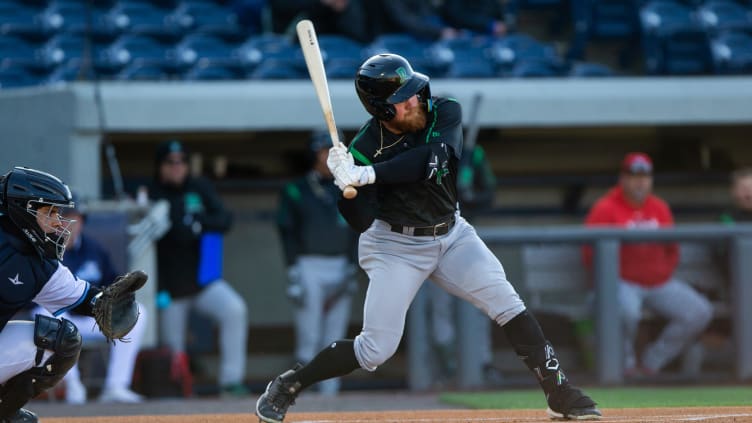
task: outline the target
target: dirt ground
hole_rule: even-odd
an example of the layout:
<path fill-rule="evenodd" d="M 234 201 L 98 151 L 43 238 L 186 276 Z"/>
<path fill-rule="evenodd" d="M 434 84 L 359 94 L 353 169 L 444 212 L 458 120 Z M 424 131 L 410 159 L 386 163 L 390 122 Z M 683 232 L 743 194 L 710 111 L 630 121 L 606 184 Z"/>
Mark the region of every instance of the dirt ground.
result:
<path fill-rule="evenodd" d="M 300 413 L 290 412 L 285 423 L 350 423 L 373 422 L 428 423 L 520 423 L 551 422 L 541 409 L 531 410 L 453 410 L 419 410 L 352 412 L 306 412 Z M 697 407 L 689 408 L 604 409 L 602 422 L 703 422 L 714 423 L 737 422 L 752 422 L 752 407 Z M 221 423 L 230 422 L 245 423 L 258 422 L 258 418 L 251 413 L 235 414 L 202 414 L 123 416 L 91 417 L 62 417 L 41 419 L 45 423 Z"/>

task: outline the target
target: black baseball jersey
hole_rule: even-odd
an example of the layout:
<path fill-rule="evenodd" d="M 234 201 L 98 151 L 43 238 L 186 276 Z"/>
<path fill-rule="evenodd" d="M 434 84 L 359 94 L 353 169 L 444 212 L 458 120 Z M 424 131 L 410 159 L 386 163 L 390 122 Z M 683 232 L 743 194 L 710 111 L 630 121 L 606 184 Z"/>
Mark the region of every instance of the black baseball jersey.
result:
<path fill-rule="evenodd" d="M 370 202 L 370 207 L 375 207 L 373 217 L 395 224 L 411 226 L 431 226 L 448 220 L 457 210 L 457 193 L 456 182 L 458 165 L 463 143 L 460 105 L 454 99 L 434 97 L 432 109 L 428 112 L 426 128 L 418 132 L 395 135 L 382 127 L 377 119 L 373 118 L 366 123 L 351 142 L 349 149 L 357 163 L 365 165 L 374 165 L 377 176 L 375 186 L 360 187 L 359 202 Z M 425 163 L 405 162 L 404 166 L 420 168 L 422 176 L 413 180 L 396 183 L 385 181 L 380 174 L 379 163 L 388 162 L 412 150 L 427 146 L 433 151 L 420 157 L 422 161 L 425 156 Z M 360 231 L 364 230 L 363 225 L 358 225 Z"/>
<path fill-rule="evenodd" d="M 277 227 L 281 237 L 285 254 L 285 261 L 288 266 L 294 264 L 299 255 L 323 255 L 327 256 L 346 255 L 354 262 L 357 249 L 357 238 L 337 208 L 337 201 L 341 194 L 340 190 L 334 185 L 333 180 L 323 178 L 313 170 L 304 176 L 287 184 L 280 193 L 279 206 L 277 213 Z"/>

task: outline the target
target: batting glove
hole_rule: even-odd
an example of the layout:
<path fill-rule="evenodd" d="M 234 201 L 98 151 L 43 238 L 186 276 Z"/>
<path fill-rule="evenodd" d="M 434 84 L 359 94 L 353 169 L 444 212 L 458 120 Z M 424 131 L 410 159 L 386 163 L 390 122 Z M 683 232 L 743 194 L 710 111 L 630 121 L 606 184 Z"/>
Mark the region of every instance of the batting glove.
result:
<path fill-rule="evenodd" d="M 352 164 L 343 164 L 336 168 L 332 172 L 335 177 L 335 183 L 340 189 L 344 190 L 344 187 L 349 186 L 357 187 L 374 183 L 376 178 L 375 176 L 375 172 L 372 166 L 359 166 Z"/>
<path fill-rule="evenodd" d="M 329 149 L 329 154 L 327 160 L 327 166 L 334 175 L 334 169 L 341 166 L 345 164 L 354 164 L 354 160 L 351 154 L 347 151 L 347 147 L 340 143 L 337 144 Z"/>

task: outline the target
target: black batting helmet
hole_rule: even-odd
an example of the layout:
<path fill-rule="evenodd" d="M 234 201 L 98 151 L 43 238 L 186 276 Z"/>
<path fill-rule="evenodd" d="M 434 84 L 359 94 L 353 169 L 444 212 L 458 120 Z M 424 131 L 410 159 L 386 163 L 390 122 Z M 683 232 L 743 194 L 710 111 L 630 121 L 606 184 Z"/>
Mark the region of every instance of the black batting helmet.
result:
<path fill-rule="evenodd" d="M 378 54 L 366 60 L 357 71 L 355 83 L 357 93 L 365 109 L 373 116 L 380 120 L 388 121 L 395 117 L 394 104 L 402 102 L 417 94 L 421 102 L 425 103 L 430 112 L 431 105 L 429 77 L 413 70 L 409 62 L 402 56 L 395 54 Z"/>
<path fill-rule="evenodd" d="M 59 216 L 61 226 L 51 233 L 46 232 L 37 222 L 38 209 L 45 206 L 54 206 L 62 208 L 71 208 L 75 206 L 70 189 L 58 178 L 48 173 L 25 167 L 16 167 L 0 178 L 0 211 L 8 216 L 28 239 L 40 255 L 50 258 L 62 260 L 67 241 L 71 234 L 70 226 L 74 221 Z"/>

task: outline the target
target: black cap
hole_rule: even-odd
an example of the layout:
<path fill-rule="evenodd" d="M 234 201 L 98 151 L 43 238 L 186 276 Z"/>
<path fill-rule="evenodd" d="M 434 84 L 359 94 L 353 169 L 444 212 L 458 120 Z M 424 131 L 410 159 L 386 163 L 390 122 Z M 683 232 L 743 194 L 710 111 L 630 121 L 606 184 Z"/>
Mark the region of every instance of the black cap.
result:
<path fill-rule="evenodd" d="M 178 140 L 174 139 L 165 141 L 159 144 L 156 149 L 155 161 L 158 165 L 162 163 L 170 153 L 181 153 L 187 158 L 188 154 L 188 150 L 182 142 Z"/>

